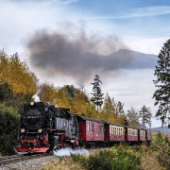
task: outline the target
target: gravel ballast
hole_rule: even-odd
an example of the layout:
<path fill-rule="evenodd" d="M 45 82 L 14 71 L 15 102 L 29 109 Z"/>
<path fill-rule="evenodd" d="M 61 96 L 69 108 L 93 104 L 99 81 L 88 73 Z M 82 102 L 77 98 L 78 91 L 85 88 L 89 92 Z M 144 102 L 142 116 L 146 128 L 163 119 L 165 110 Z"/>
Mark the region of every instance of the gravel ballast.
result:
<path fill-rule="evenodd" d="M 53 161 L 51 160 L 55 160 L 59 159 L 59 156 L 51 155 L 52 156 L 47 156 L 36 158 L 31 159 L 27 160 L 19 161 L 14 163 L 14 162 L 9 163 L 11 164 L 5 164 L 7 165 L 0 166 L 0 170 L 39 170 L 44 167 L 42 166 L 45 165 L 47 163 Z M 101 148 L 99 149 L 88 149 L 89 153 L 89 154 L 93 154 L 95 151 L 99 150 L 110 149 L 108 148 Z"/>
<path fill-rule="evenodd" d="M 44 164 L 48 163 L 46 162 L 51 162 L 52 160 L 56 160 L 60 158 L 54 155 L 51 156 L 46 156 L 38 158 L 31 159 L 29 160 L 21 161 L 14 163 L 13 162 L 9 164 L 4 165 L 1 167 L 0 165 L 0 170 L 37 170 L 42 168 Z"/>

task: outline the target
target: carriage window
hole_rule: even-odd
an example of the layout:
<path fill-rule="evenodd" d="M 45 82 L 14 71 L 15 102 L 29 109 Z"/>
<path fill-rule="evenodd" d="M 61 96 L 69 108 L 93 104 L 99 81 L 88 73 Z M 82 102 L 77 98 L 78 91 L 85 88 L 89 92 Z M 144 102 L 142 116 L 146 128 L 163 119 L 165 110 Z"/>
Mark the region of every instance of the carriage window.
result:
<path fill-rule="evenodd" d="M 101 132 L 101 126 L 99 124 L 99 132 Z"/>
<path fill-rule="evenodd" d="M 87 131 L 91 130 L 90 129 L 90 125 L 91 124 L 87 123 Z"/>
<path fill-rule="evenodd" d="M 113 127 L 113 134 L 115 134 L 115 127 Z"/>

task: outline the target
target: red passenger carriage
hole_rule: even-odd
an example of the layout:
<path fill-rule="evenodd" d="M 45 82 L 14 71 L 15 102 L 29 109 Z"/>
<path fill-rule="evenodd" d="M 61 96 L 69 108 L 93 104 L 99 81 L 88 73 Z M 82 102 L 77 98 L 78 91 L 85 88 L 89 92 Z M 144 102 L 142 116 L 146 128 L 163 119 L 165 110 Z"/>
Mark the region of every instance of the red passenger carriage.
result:
<path fill-rule="evenodd" d="M 94 142 L 92 143 L 96 142 L 96 144 L 100 144 L 102 142 L 103 144 L 104 140 L 104 122 L 100 120 L 94 119 L 87 117 L 82 116 L 78 116 L 79 126 L 79 136 L 80 134 L 79 138 L 82 144 L 86 144 L 90 143 Z"/>
<path fill-rule="evenodd" d="M 129 127 L 125 127 L 125 140 L 131 142 L 137 142 L 138 140 L 138 129 L 136 128 Z"/>
<path fill-rule="evenodd" d="M 125 129 L 123 125 L 120 125 L 108 122 L 105 122 L 105 127 L 107 139 L 107 141 L 111 143 L 114 142 L 118 142 L 125 141 L 125 134 L 124 136 L 125 132 Z"/>
<path fill-rule="evenodd" d="M 151 131 L 146 131 L 147 139 L 145 140 L 150 141 L 151 141 Z"/>
<path fill-rule="evenodd" d="M 138 137 L 139 135 L 139 141 L 146 141 L 147 135 L 146 133 L 147 131 L 143 129 L 140 129 L 139 132 Z"/>

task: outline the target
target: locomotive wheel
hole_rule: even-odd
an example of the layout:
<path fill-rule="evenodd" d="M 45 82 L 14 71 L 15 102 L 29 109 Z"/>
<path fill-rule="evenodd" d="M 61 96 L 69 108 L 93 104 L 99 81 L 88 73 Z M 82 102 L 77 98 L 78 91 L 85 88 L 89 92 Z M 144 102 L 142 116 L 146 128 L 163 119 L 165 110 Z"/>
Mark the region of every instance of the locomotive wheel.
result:
<path fill-rule="evenodd" d="M 86 148 L 87 147 L 86 142 L 81 142 L 81 145 L 80 145 L 82 148 Z"/>

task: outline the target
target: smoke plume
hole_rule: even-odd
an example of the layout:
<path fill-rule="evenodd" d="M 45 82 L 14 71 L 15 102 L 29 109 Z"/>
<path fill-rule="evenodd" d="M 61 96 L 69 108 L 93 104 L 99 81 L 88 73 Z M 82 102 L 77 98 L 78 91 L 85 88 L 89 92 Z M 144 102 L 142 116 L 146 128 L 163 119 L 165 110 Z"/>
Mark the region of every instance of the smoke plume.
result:
<path fill-rule="evenodd" d="M 50 33 L 46 30 L 42 30 L 35 33 L 30 39 L 27 46 L 29 52 L 31 65 L 36 68 L 41 72 L 41 70 L 45 71 L 47 75 L 52 77 L 57 76 L 67 76 L 72 78 L 78 82 L 87 81 L 92 73 L 96 74 L 99 70 L 103 72 L 111 71 L 116 70 L 123 68 L 127 68 L 131 65 L 133 58 L 129 50 L 119 50 L 122 49 L 129 49 L 123 42 L 119 36 L 115 35 L 108 36 L 104 36 L 97 34 L 87 34 L 82 27 L 78 32 L 68 32 L 68 31 L 64 34 L 60 32 Z"/>

